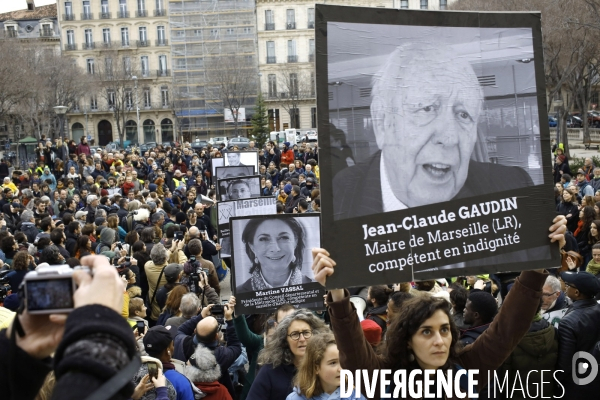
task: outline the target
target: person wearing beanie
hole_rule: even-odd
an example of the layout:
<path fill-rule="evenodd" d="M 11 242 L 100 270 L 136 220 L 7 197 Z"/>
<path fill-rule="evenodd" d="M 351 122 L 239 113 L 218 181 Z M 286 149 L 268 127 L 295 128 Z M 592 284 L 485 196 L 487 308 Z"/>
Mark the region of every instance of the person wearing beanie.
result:
<path fill-rule="evenodd" d="M 99 238 L 99 243 L 96 244 L 96 248 L 94 250 L 96 254 L 100 254 L 104 252 L 111 252 L 113 244 L 117 241 L 117 235 L 116 231 L 110 228 L 106 227 L 101 230 Z"/>
<path fill-rule="evenodd" d="M 374 348 L 380 343 L 382 335 L 382 330 L 380 326 L 374 321 L 369 319 L 365 319 L 361 321 L 361 327 L 366 339 L 373 348 Z"/>
<path fill-rule="evenodd" d="M 280 158 L 280 162 L 285 164 L 288 165 L 294 162 L 295 158 L 294 152 L 290 147 L 290 142 L 284 142 L 283 150 L 281 151 Z"/>
<path fill-rule="evenodd" d="M 198 346 L 189 361 L 190 365 L 186 365 L 184 375 L 198 388 L 205 394 L 204 400 L 233 400 L 227 389 L 227 388 L 218 381 L 221 375 L 220 365 L 218 364 L 214 355 L 209 349 L 202 346 Z"/>
<path fill-rule="evenodd" d="M 181 224 L 180 225 L 185 223 L 186 219 L 187 218 L 185 213 L 181 211 L 180 211 L 176 213 L 176 219 L 175 219 L 177 224 Z"/>
<path fill-rule="evenodd" d="M 566 156 L 562 154 L 557 156 L 553 169 L 554 169 L 554 182 L 557 183 L 561 181 L 561 178 L 563 174 L 573 175 L 572 174 L 568 163 L 566 160 Z"/>
<path fill-rule="evenodd" d="M 149 329 L 143 339 L 144 349 L 148 355 L 160 361 L 165 376 L 173 385 L 177 394 L 177 400 L 195 400 L 194 391 L 190 382 L 184 375 L 177 371 L 171 356 L 174 350 L 173 340 L 176 332 L 171 326 L 164 326 L 158 325 Z"/>

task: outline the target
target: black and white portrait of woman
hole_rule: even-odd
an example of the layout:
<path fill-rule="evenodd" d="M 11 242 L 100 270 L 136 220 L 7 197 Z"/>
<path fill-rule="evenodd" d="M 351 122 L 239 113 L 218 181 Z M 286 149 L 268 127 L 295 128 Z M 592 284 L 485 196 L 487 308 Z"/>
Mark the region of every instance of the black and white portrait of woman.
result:
<path fill-rule="evenodd" d="M 223 179 L 218 179 L 218 194 L 221 200 L 222 201 L 246 199 L 260 197 L 260 178 L 257 174 L 256 176 L 242 177 Z"/>
<path fill-rule="evenodd" d="M 311 249 L 320 244 L 319 225 L 319 216 L 308 216 L 273 216 L 253 217 L 249 219 L 233 219 L 231 223 L 233 240 L 234 277 L 237 290 L 240 293 L 306 284 L 314 281 L 311 268 Z"/>

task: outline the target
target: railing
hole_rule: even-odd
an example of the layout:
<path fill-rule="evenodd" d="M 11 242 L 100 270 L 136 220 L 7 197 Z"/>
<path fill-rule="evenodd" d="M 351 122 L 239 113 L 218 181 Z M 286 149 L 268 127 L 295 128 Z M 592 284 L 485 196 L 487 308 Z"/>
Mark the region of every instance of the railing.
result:
<path fill-rule="evenodd" d="M 132 47 L 130 46 L 130 42 L 129 41 L 123 42 L 125 41 L 121 41 L 121 47 L 126 48 Z"/>
<path fill-rule="evenodd" d="M 159 40 L 155 40 L 155 45 L 158 46 L 164 46 L 168 45 L 168 40 L 166 39 L 157 39 Z"/>
<path fill-rule="evenodd" d="M 75 44 L 66 44 L 65 47 L 65 51 L 70 51 L 77 50 L 77 45 Z"/>
<path fill-rule="evenodd" d="M 54 31 L 50 29 L 43 29 L 39 31 L 40 38 L 41 37 L 51 37 L 55 35 Z"/>
<path fill-rule="evenodd" d="M 286 23 L 286 29 L 290 30 L 292 29 L 296 29 L 296 23 L 294 22 L 290 22 Z"/>
<path fill-rule="evenodd" d="M 112 16 L 110 12 L 101 12 L 100 15 L 100 19 L 111 19 Z"/>
<path fill-rule="evenodd" d="M 127 11 L 118 11 L 117 16 L 119 18 L 129 18 L 129 12 Z"/>
<path fill-rule="evenodd" d="M 154 9 L 154 15 L 155 17 L 166 16 L 166 10 L 164 9 L 159 9 L 161 10 L 156 9 L 155 11 Z"/>
<path fill-rule="evenodd" d="M 267 64 L 272 64 L 276 63 L 276 58 L 275 56 L 271 57 L 267 56 Z"/>
<path fill-rule="evenodd" d="M 103 48 L 111 48 L 113 44 L 112 41 L 108 40 L 110 41 L 105 41 L 100 44 Z"/>
<path fill-rule="evenodd" d="M 149 41 L 147 40 L 137 40 L 136 43 L 138 47 L 148 47 L 149 45 Z"/>
<path fill-rule="evenodd" d="M 307 27 L 307 29 L 314 29 L 315 26 L 314 21 L 309 21 Z"/>
<path fill-rule="evenodd" d="M 313 54 L 309 54 L 309 62 L 314 62 L 315 60 L 315 55 Z"/>
<path fill-rule="evenodd" d="M 298 56 L 296 55 L 288 55 L 287 59 L 288 61 L 286 62 L 290 63 L 294 63 L 298 61 Z"/>
<path fill-rule="evenodd" d="M 275 30 L 275 24 L 273 23 L 265 23 L 265 30 Z"/>
<path fill-rule="evenodd" d="M 66 21 L 73 21 L 75 19 L 74 14 L 70 13 L 71 14 L 63 14 L 63 20 Z"/>
<path fill-rule="evenodd" d="M 81 19 L 84 20 L 92 20 L 93 18 L 93 13 L 81 13 Z"/>
<path fill-rule="evenodd" d="M 147 10 L 137 10 L 136 13 L 136 17 L 147 17 Z"/>
<path fill-rule="evenodd" d="M 160 70 L 160 69 L 156 71 L 157 73 L 157 77 L 166 77 L 171 76 L 171 70 L 168 69 L 164 70 Z"/>
<path fill-rule="evenodd" d="M 94 49 L 95 47 L 95 43 L 93 42 L 86 42 L 82 45 L 82 49 Z"/>

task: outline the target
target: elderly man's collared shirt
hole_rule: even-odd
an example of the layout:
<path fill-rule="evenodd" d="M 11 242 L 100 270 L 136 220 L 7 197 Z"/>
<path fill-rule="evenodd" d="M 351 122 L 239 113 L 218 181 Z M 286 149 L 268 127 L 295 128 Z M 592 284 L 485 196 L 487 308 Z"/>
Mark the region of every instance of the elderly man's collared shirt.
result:
<path fill-rule="evenodd" d="M 381 155 L 380 168 L 381 187 L 383 206 L 384 212 L 388 212 L 393 211 L 402 210 L 407 208 L 407 206 L 397 199 L 393 192 L 388 178 L 384 160 L 384 156 L 383 151 Z"/>

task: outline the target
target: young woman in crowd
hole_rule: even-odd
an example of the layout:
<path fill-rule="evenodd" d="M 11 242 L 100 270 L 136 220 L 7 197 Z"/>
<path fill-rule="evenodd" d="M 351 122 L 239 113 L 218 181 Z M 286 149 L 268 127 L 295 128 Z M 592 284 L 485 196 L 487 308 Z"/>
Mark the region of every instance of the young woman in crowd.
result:
<path fill-rule="evenodd" d="M 259 356 L 258 363 L 261 367 L 247 396 L 247 400 L 278 400 L 286 398 L 293 389 L 292 381 L 305 354 L 307 344 L 312 337 L 329 330 L 322 321 L 308 310 L 299 309 L 279 322 L 274 333 Z"/>
<path fill-rule="evenodd" d="M 558 213 L 565 216 L 567 221 L 567 228 L 570 232 L 574 232 L 577 228 L 578 223 L 579 219 L 579 211 L 577 206 L 576 197 L 567 190 L 563 190 L 563 198 L 561 202 L 557 207 L 556 210 Z"/>
<path fill-rule="evenodd" d="M 591 244 L 589 243 L 590 237 L 590 231 L 591 225 L 596 216 L 593 207 L 585 206 L 579 213 L 579 220 L 577 228 L 573 234 L 578 243 L 579 253 L 583 258 L 583 262 L 581 266 L 581 270 L 585 270 L 585 267 L 591 258 Z"/>
<path fill-rule="evenodd" d="M 287 396 L 286 400 L 325 400 L 348 399 L 360 399 L 365 400 L 364 396 L 356 397 L 354 389 L 349 396 L 341 397 L 340 390 L 340 379 L 341 369 L 340 354 L 333 334 L 329 333 L 323 333 L 314 337 L 307 345 L 304 358 L 299 368 L 294 380 L 294 391 Z"/>

